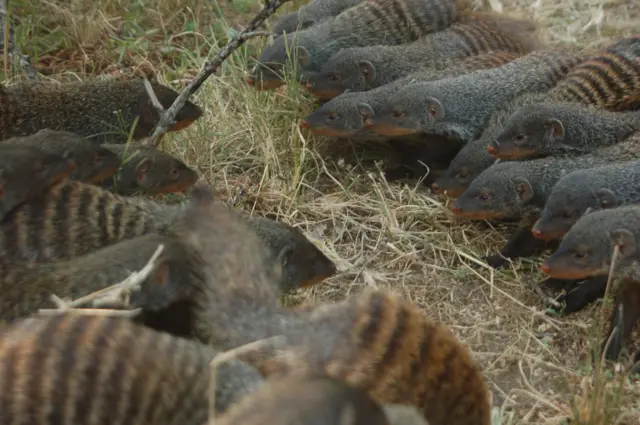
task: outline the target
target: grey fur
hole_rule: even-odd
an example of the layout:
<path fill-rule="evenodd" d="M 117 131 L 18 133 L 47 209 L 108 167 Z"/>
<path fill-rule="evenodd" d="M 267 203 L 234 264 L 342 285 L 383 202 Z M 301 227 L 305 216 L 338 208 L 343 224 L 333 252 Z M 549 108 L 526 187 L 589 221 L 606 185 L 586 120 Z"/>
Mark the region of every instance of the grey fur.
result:
<path fill-rule="evenodd" d="M 362 2 L 364 0 L 314 0 L 306 4 L 300 6 L 298 10 L 285 15 L 280 18 L 274 27 L 274 33 L 278 35 L 282 34 L 283 32 L 292 33 L 300 29 L 305 29 L 336 16 L 345 10 L 354 6 Z"/>

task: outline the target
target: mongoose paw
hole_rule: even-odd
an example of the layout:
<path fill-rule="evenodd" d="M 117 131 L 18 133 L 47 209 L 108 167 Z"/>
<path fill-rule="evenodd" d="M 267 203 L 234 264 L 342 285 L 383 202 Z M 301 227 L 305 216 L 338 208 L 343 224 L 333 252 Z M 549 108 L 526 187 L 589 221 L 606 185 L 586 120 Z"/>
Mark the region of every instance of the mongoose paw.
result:
<path fill-rule="evenodd" d="M 505 258 L 499 254 L 494 254 L 496 255 L 492 255 L 484 257 L 483 256 L 483 260 L 494 269 L 498 269 L 503 267 L 509 263 L 509 260 Z"/>

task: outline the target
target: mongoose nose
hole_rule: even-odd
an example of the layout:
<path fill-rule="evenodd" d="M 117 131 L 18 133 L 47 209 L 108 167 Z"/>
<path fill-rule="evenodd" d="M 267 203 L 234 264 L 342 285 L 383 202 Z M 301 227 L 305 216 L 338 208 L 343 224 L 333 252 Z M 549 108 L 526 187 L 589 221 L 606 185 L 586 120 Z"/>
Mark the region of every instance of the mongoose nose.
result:
<path fill-rule="evenodd" d="M 441 193 L 442 189 L 440 185 L 436 182 L 432 183 L 431 187 L 434 193 Z"/>
<path fill-rule="evenodd" d="M 489 144 L 487 147 L 487 152 L 490 154 L 495 155 L 497 152 L 497 148 L 499 145 L 498 146 L 496 142 Z"/>
<path fill-rule="evenodd" d="M 303 120 L 300 120 L 299 127 L 302 128 L 309 128 L 310 125 L 309 124 L 305 119 L 301 119 Z"/>
<path fill-rule="evenodd" d="M 462 210 L 461 208 L 451 204 L 450 209 L 454 214 L 458 214 L 462 212 Z"/>
<path fill-rule="evenodd" d="M 254 80 L 252 78 L 248 78 L 247 80 L 247 84 L 251 86 L 255 85 L 254 84 Z"/>
<path fill-rule="evenodd" d="M 308 82 L 305 85 L 306 89 L 311 90 L 313 87 L 312 83 Z"/>
<path fill-rule="evenodd" d="M 532 235 L 533 233 L 534 237 L 539 238 L 543 237 L 543 232 L 535 228 L 532 229 Z"/>
<path fill-rule="evenodd" d="M 543 263 L 540 267 L 541 271 L 546 274 L 549 274 L 551 269 L 550 268 L 547 263 Z"/>

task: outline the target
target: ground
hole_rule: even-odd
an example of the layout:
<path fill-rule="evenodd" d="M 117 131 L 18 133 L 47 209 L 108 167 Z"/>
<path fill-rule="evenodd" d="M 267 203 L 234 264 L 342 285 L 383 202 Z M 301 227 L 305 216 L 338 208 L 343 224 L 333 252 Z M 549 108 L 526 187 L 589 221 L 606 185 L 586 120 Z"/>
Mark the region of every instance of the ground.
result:
<path fill-rule="evenodd" d="M 594 375 L 588 355 L 590 345 L 597 347 L 607 315 L 600 303 L 563 319 L 545 312 L 540 296 L 532 288 L 544 278 L 536 271 L 540 259 L 516 262 L 504 271 L 491 270 L 480 257 L 497 250 L 507 234 L 504 229 L 494 229 L 482 223 L 457 222 L 448 210 L 446 199 L 431 195 L 426 187 L 386 182 L 377 167 L 356 161 L 350 145 L 335 140 L 316 138 L 299 129 L 296 122 L 315 107 L 294 83 L 273 92 L 255 92 L 245 81 L 251 58 L 265 41 L 255 39 L 232 55 L 219 74 L 209 79 L 192 99 L 205 109 L 204 117 L 189 129 L 164 139 L 162 147 L 199 170 L 202 179 L 214 185 L 220 196 L 236 206 L 299 226 L 309 237 L 317 241 L 339 266 L 340 273 L 326 282 L 292 297 L 290 303 L 318 303 L 341 299 L 367 286 L 397 290 L 424 308 L 428 315 L 449 325 L 460 340 L 469 347 L 484 370 L 498 410 L 495 424 L 637 424 L 640 420 L 640 383 L 610 369 Z M 18 43 L 48 78 L 75 79 L 101 75 L 153 74 L 160 80 L 180 90 L 227 38 L 249 21 L 260 6 L 255 0 L 208 0 L 12 0 L 10 12 L 21 24 L 16 28 Z M 521 14 L 538 21 L 548 43 L 600 43 L 631 32 L 640 18 L 640 3 L 624 0 L 523 0 L 511 1 L 476 2 L 479 8 Z M 287 4 L 280 13 L 292 9 L 297 4 Z M 8 70 L 3 61 L 3 80 Z"/>

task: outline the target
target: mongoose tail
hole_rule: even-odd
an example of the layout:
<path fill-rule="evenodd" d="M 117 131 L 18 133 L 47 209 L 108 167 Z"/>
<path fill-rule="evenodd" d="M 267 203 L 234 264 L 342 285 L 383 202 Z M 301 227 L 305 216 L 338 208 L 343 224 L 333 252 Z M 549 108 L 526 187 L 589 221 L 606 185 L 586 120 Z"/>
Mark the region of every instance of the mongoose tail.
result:
<path fill-rule="evenodd" d="M 427 69 L 415 72 L 407 76 L 380 87 L 367 91 L 343 93 L 324 104 L 302 120 L 301 127 L 309 129 L 313 134 L 345 138 L 361 138 L 367 141 L 372 140 L 377 135 L 368 130 L 371 124 L 370 120 L 394 92 L 415 83 L 454 77 L 475 71 L 494 68 L 512 61 L 521 56 L 521 54 L 505 52 L 489 52 L 468 58 L 452 60 L 450 66 L 442 70 L 431 70 Z"/>
<path fill-rule="evenodd" d="M 69 132 L 45 129 L 28 136 L 11 138 L 0 142 L 0 146 L 15 146 L 30 147 L 49 154 L 61 154 L 66 151 L 74 160 L 75 166 L 68 179 L 91 183 L 96 182 L 113 175 L 119 167 L 119 160 L 117 156 L 103 147 L 90 142 L 85 138 Z"/>
<path fill-rule="evenodd" d="M 143 81 L 139 79 L 127 80 L 94 80 L 61 84 L 47 82 L 23 83 L 4 88 L 0 93 L 0 139 L 29 135 L 46 128 L 51 130 L 66 131 L 88 138 L 97 143 L 126 143 L 131 132 L 134 141 L 150 136 L 158 123 L 159 119 L 158 112 L 151 102 Z M 177 131 L 185 128 L 202 116 L 202 109 L 188 100 L 185 105 L 178 113 L 174 123 L 169 127 L 169 131 Z M 173 89 L 155 82 L 151 84 L 157 98 L 165 109 L 169 108 L 178 95 Z"/>
<path fill-rule="evenodd" d="M 37 149 L 29 147 L 12 146 L 0 144 L 0 221 L 4 220 L 9 214 L 21 205 L 44 194 L 51 188 L 60 185 L 63 181 L 67 180 L 75 168 L 75 160 L 71 152 L 65 151 L 58 154 L 47 153 Z"/>
<path fill-rule="evenodd" d="M 115 425 L 142 425 L 151 422 L 160 425 L 188 424 L 196 425 L 205 423 L 208 415 L 209 362 L 217 354 L 213 349 L 189 340 L 176 338 L 136 325 L 124 318 L 63 314 L 57 316 L 31 318 L 19 321 L 2 330 L 0 342 L 0 381 L 4 385 L 0 402 L 0 423 L 9 424 L 25 421 L 34 425 L 77 423 L 90 425 L 104 423 Z M 256 370 L 238 361 L 222 365 L 217 378 L 217 411 L 222 412 L 236 401 L 257 388 L 263 381 Z"/>
<path fill-rule="evenodd" d="M 529 20 L 513 18 L 509 16 L 489 13 L 475 13 L 463 21 L 455 23 L 449 28 L 427 35 L 411 43 L 394 46 L 380 45 L 342 49 L 330 58 L 314 76 L 307 82 L 306 87 L 317 99 L 328 100 L 346 91 L 366 91 L 389 83 L 416 71 L 443 71 L 467 58 L 489 53 L 510 53 L 520 56 L 532 52 L 537 44 L 537 25 Z"/>
<path fill-rule="evenodd" d="M 122 164 L 116 177 L 102 180 L 101 186 L 121 195 L 133 195 L 139 192 L 154 194 L 182 192 L 188 189 L 198 181 L 199 177 L 196 171 L 191 169 L 182 161 L 153 147 L 133 143 L 131 144 L 105 144 L 101 145 L 121 158 Z"/>

